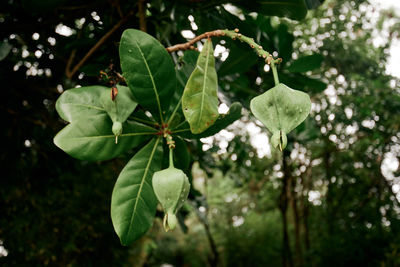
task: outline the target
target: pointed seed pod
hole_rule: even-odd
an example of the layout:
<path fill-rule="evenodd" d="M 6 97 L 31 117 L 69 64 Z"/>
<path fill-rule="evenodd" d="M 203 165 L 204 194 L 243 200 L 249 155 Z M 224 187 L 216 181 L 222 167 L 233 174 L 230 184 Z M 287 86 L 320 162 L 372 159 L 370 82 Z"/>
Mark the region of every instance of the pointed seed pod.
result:
<path fill-rule="evenodd" d="M 286 134 L 282 131 L 281 130 L 279 131 L 274 132 L 271 138 L 271 144 L 275 149 L 279 149 L 281 151 L 286 148 L 287 144 L 287 138 Z"/>
<path fill-rule="evenodd" d="M 180 209 L 187 198 L 190 190 L 190 185 L 187 175 L 182 171 L 171 166 L 168 168 L 154 173 L 152 181 L 153 189 L 156 196 L 163 208 L 165 213 L 163 221 L 163 226 L 166 231 L 172 230 L 176 227 L 177 223 L 176 213 Z"/>
<path fill-rule="evenodd" d="M 118 121 L 115 121 L 112 126 L 112 131 L 115 136 L 115 142 L 117 145 L 118 141 L 118 137 L 122 134 L 122 123 Z"/>

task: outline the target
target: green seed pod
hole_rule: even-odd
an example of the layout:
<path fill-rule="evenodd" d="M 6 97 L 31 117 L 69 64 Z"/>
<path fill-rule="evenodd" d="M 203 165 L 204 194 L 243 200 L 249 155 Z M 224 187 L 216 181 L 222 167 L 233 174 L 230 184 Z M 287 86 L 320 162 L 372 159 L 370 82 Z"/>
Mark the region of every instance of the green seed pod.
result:
<path fill-rule="evenodd" d="M 102 93 L 100 97 L 100 100 L 104 109 L 107 113 L 111 119 L 113 123 L 112 130 L 115 136 L 115 143 L 118 144 L 118 138 L 122 133 L 122 123 L 124 123 L 136 107 L 137 105 L 129 88 L 124 86 L 117 85 L 111 88 L 111 97 L 110 95 L 110 91 L 107 90 Z"/>
<path fill-rule="evenodd" d="M 122 123 L 117 121 L 113 123 L 112 127 L 112 131 L 114 134 L 114 135 L 118 136 L 122 134 Z"/>
<path fill-rule="evenodd" d="M 112 126 L 112 132 L 114 133 L 115 137 L 115 142 L 117 145 L 118 141 L 118 136 L 122 134 L 122 123 L 117 121 L 115 121 Z"/>
<path fill-rule="evenodd" d="M 281 152 L 286 147 L 287 143 L 287 137 L 285 133 L 281 131 L 277 131 L 275 132 L 274 132 L 271 138 L 271 143 L 272 147 L 273 147 L 280 150 Z"/>
<path fill-rule="evenodd" d="M 190 190 L 190 184 L 187 176 L 183 171 L 170 166 L 169 168 L 156 172 L 153 175 L 152 183 L 155 194 L 158 200 L 161 204 L 164 210 L 165 214 L 163 222 L 165 231 L 173 230 L 176 227 L 177 221 L 176 215 L 177 211 L 181 208 L 184 202 L 187 198 Z"/>

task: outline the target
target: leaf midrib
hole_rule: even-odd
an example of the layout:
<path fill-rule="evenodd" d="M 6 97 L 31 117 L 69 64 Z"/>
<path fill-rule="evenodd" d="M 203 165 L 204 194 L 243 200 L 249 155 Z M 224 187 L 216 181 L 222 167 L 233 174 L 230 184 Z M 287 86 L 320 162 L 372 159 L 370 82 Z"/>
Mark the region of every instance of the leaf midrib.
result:
<path fill-rule="evenodd" d="M 149 67 L 146 59 L 137 41 L 135 39 L 135 44 L 141 55 L 144 62 L 150 78 L 153 86 L 153 90 L 155 94 L 158 107 L 159 111 L 160 118 L 163 125 L 163 120 L 161 106 L 159 97 L 156 85 L 155 84 L 153 76 L 151 71 Z"/>
<path fill-rule="evenodd" d="M 202 93 L 202 97 L 200 109 L 200 113 L 197 122 L 199 125 L 201 122 L 201 121 L 203 110 L 205 95 L 206 81 L 207 77 L 209 56 L 210 47 L 211 47 L 209 43 L 208 42 L 210 41 L 207 41 L 206 53 L 207 53 L 206 59 L 206 63 L 204 71 L 203 86 Z"/>
<path fill-rule="evenodd" d="M 129 237 L 131 232 L 135 217 L 134 214 L 136 213 L 137 205 L 141 196 L 141 192 L 148 172 L 150 168 L 150 165 L 152 161 L 159 142 L 160 138 L 161 137 L 157 138 L 149 158 L 143 175 L 141 181 L 139 189 L 137 194 L 137 198 L 136 198 L 134 207 L 132 213 L 127 236 Z M 143 202 L 145 202 L 144 200 L 143 198 Z"/>
<path fill-rule="evenodd" d="M 273 93 L 274 102 L 273 104 L 275 108 L 275 110 L 277 114 L 277 118 L 278 122 L 279 130 L 282 130 L 281 123 L 281 122 L 278 109 L 277 104 L 275 92 L 270 92 Z"/>
<path fill-rule="evenodd" d="M 97 109 L 95 110 L 105 111 L 105 109 L 101 107 L 92 105 L 83 104 L 75 103 L 70 103 L 66 102 L 61 104 L 62 105 L 68 105 L 79 106 L 88 108 Z"/>
<path fill-rule="evenodd" d="M 108 138 L 115 138 L 115 135 L 103 135 L 101 136 L 90 136 L 74 137 L 68 138 L 71 139 L 85 139 Z M 121 137 L 135 136 L 142 135 L 148 135 L 157 133 L 155 132 L 140 132 L 138 133 L 127 133 L 119 135 Z"/>

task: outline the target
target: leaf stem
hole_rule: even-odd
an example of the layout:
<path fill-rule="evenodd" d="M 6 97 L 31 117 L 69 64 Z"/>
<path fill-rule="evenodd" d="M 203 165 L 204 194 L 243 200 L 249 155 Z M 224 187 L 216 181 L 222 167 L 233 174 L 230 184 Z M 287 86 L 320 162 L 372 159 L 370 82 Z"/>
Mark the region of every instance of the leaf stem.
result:
<path fill-rule="evenodd" d="M 274 79 L 275 85 L 278 85 L 279 84 L 279 80 L 277 71 L 275 63 L 275 61 L 271 61 L 271 67 Z"/>
<path fill-rule="evenodd" d="M 191 129 L 189 128 L 185 129 L 183 129 L 170 132 L 173 133 L 177 133 L 181 132 L 188 131 Z"/>
<path fill-rule="evenodd" d="M 144 123 L 150 125 L 155 126 L 159 124 L 156 122 L 148 121 L 140 118 L 134 117 L 131 118 L 135 121 Z"/>
<path fill-rule="evenodd" d="M 172 166 L 172 168 L 174 167 L 173 160 L 173 149 L 171 148 L 169 148 L 169 165 L 170 169 Z"/>
<path fill-rule="evenodd" d="M 185 124 L 187 121 L 185 120 L 180 123 L 175 127 L 173 127 L 175 128 L 171 130 L 173 131 L 175 129 L 177 129 L 181 126 Z"/>
<path fill-rule="evenodd" d="M 182 98 L 181 96 L 178 102 L 173 111 L 173 112 L 167 122 L 168 126 L 170 124 L 174 117 L 180 105 L 181 105 Z"/>
<path fill-rule="evenodd" d="M 127 133 L 119 135 L 122 137 L 125 136 L 130 136 L 145 135 L 153 135 L 158 133 L 156 132 L 140 132 L 138 133 Z M 114 135 L 113 135 L 109 137 L 114 137 Z"/>

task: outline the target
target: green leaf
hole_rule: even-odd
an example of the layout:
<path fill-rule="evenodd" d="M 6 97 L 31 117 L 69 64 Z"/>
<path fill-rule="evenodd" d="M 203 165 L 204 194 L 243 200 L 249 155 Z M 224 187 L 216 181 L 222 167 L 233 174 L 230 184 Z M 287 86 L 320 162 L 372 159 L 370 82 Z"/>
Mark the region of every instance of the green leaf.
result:
<path fill-rule="evenodd" d="M 287 24 L 280 23 L 277 30 L 277 34 L 275 37 L 275 41 L 279 45 L 277 45 L 279 57 L 283 58 L 283 62 L 286 62 L 291 59 L 291 57 L 293 50 L 293 44 L 294 38 L 293 34 L 289 33 Z"/>
<path fill-rule="evenodd" d="M 181 169 L 185 171 L 189 169 L 191 156 L 186 143 L 184 140 L 178 137 L 174 137 L 175 145 L 175 149 L 173 150 L 174 154 L 174 165 Z"/>
<path fill-rule="evenodd" d="M 251 50 L 246 47 L 244 49 L 232 44 L 230 47 L 229 56 L 222 64 L 218 71 L 218 75 L 221 77 L 227 75 L 237 73 L 242 73 L 246 71 L 257 63 L 258 59 L 257 55 Z"/>
<path fill-rule="evenodd" d="M 288 71 L 293 73 L 310 71 L 321 67 L 322 62 L 324 58 L 322 55 L 318 54 L 315 54 L 307 56 L 301 57 L 294 61 L 287 69 Z"/>
<path fill-rule="evenodd" d="M 138 152 L 127 164 L 121 172 L 113 189 L 111 205 L 111 216 L 114 228 L 120 239 L 122 245 L 127 245 L 136 240 L 148 231 L 153 222 L 156 210 L 157 200 L 154 194 L 152 186 L 152 177 L 154 172 L 160 170 L 162 158 L 162 146 L 159 138 L 151 141 Z"/>
<path fill-rule="evenodd" d="M 56 103 L 56 109 L 61 118 L 66 121 L 71 122 L 79 120 L 85 117 L 86 118 L 94 116 L 97 116 L 101 114 L 105 114 L 105 110 L 100 100 L 100 98 L 103 92 L 110 92 L 110 88 L 102 86 L 90 86 L 88 87 L 74 88 L 65 91 L 58 99 Z"/>
<path fill-rule="evenodd" d="M 307 11 L 307 7 L 304 0 L 261 0 L 245 1 L 241 1 L 235 2 L 235 6 L 236 5 L 240 6 L 252 11 L 268 16 L 272 16 L 287 17 L 291 19 L 298 20 L 305 18 Z"/>
<path fill-rule="evenodd" d="M 176 87 L 176 77 L 174 63 L 164 47 L 155 39 L 151 36 L 141 31 L 132 29 L 127 29 L 122 35 L 120 45 L 120 58 L 122 71 L 128 85 L 139 104 L 150 111 L 154 117 L 163 120 L 164 112 L 168 111 L 169 106 L 171 99 Z"/>
<path fill-rule="evenodd" d="M 126 120 L 134 110 L 136 108 L 137 104 L 129 88 L 125 86 L 117 85 L 118 93 L 116 97 L 113 102 L 111 95 L 111 89 L 102 93 L 101 98 L 101 102 L 103 107 L 110 117 L 113 122 L 117 121 L 122 123 L 126 121 Z"/>
<path fill-rule="evenodd" d="M 202 138 L 206 137 L 211 136 L 217 133 L 228 126 L 241 117 L 241 115 L 242 105 L 238 102 L 236 102 L 231 105 L 229 110 L 227 114 L 223 114 L 219 116 L 219 117 L 214 124 L 214 125 L 202 133 L 198 134 L 193 134 L 188 130 L 189 125 L 186 123 L 182 125 L 182 126 L 178 128 L 173 130 L 173 131 L 177 131 L 177 133 L 181 136 L 185 138 Z"/>
<path fill-rule="evenodd" d="M 176 69 L 176 74 L 177 80 L 176 89 L 173 97 L 171 101 L 170 114 L 176 109 L 178 110 L 174 111 L 183 115 L 182 110 L 180 107 L 183 93 L 186 83 L 194 69 L 199 55 L 199 52 L 192 50 L 188 50 L 184 52 L 184 57 L 180 58 L 179 63 Z M 177 116 L 175 116 L 179 114 L 174 114 L 174 121 Z"/>
<path fill-rule="evenodd" d="M 4 42 L 0 42 L 0 61 L 1 61 L 6 58 L 10 51 L 11 51 L 12 45 L 8 44 L 10 43 Z"/>
<path fill-rule="evenodd" d="M 63 129 L 55 136 L 54 141 L 55 145 L 73 157 L 83 160 L 95 161 L 111 159 L 128 150 L 139 145 L 157 131 L 152 128 L 136 122 L 127 121 L 123 125 L 123 134 L 120 135 L 118 144 L 115 144 L 115 137 L 112 131 L 112 122 L 106 113 L 104 112 L 93 116 L 90 119 L 86 118 L 72 122 Z"/>
<path fill-rule="evenodd" d="M 132 113 L 128 119 L 129 119 L 154 127 L 158 128 L 159 126 L 159 125 L 154 119 L 154 118 L 147 116 L 145 112 L 142 109 L 138 109 Z"/>
<path fill-rule="evenodd" d="M 281 151 L 286 145 L 287 140 L 285 136 L 307 118 L 311 108 L 311 102 L 309 97 L 306 93 L 296 90 L 294 90 L 281 83 L 259 96 L 252 99 L 250 104 L 250 108 L 255 117 L 262 122 L 273 135 L 271 139 L 271 142 L 275 148 L 280 144 Z"/>
<path fill-rule="evenodd" d="M 215 60 L 213 54 L 213 48 L 211 40 L 209 38 L 205 43 L 197 61 L 197 64 L 186 85 L 182 98 L 182 106 L 184 115 L 187 121 L 189 122 L 191 131 L 196 134 L 201 133 L 212 125 L 218 117 L 218 105 L 217 88 L 218 90 L 217 76 L 215 68 Z"/>

